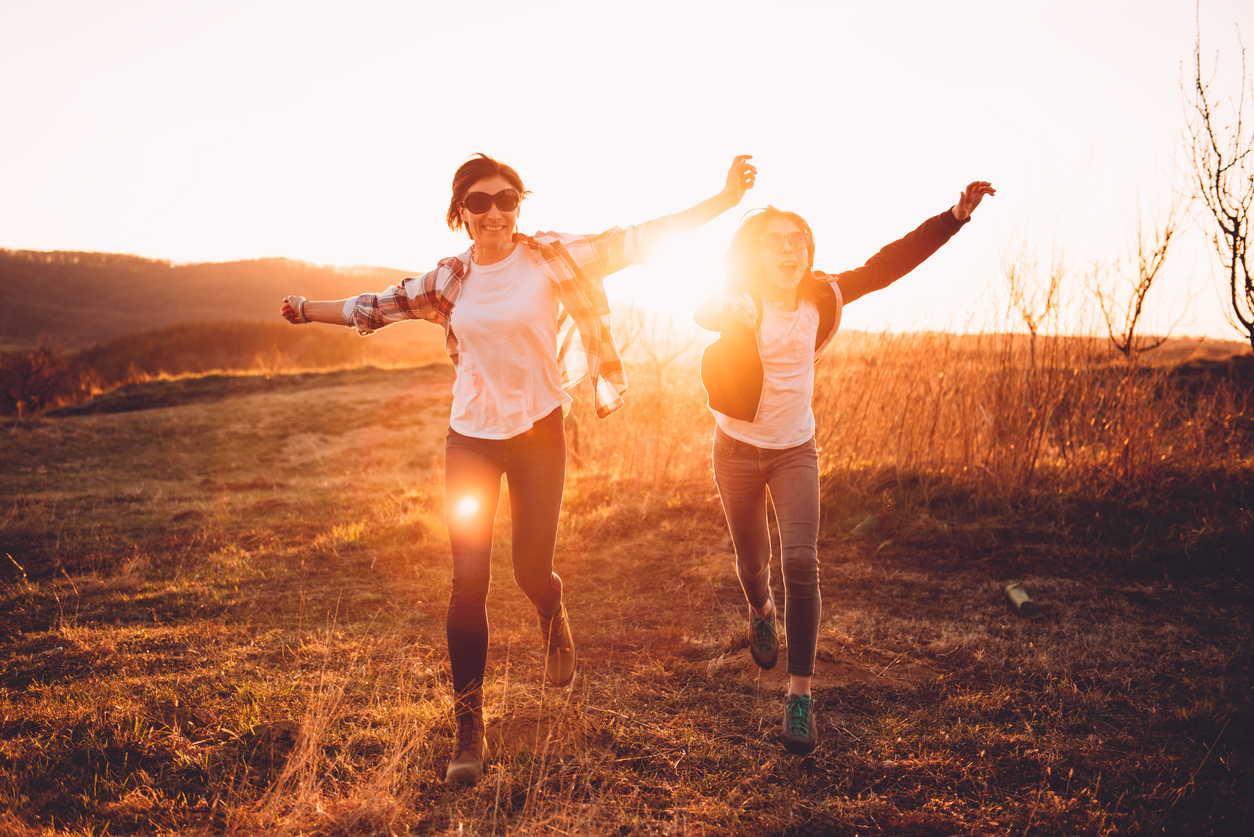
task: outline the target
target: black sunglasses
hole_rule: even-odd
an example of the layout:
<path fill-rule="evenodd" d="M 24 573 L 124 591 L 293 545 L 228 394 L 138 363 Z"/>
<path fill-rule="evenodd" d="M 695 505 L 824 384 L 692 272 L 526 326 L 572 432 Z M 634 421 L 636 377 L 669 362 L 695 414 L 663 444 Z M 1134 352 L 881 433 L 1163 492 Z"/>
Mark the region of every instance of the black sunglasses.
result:
<path fill-rule="evenodd" d="M 521 200 L 519 192 L 513 189 L 505 189 L 493 195 L 482 192 L 469 192 L 460 203 L 472 214 L 482 214 L 487 212 L 493 203 L 503 212 L 510 212 L 517 208 Z"/>

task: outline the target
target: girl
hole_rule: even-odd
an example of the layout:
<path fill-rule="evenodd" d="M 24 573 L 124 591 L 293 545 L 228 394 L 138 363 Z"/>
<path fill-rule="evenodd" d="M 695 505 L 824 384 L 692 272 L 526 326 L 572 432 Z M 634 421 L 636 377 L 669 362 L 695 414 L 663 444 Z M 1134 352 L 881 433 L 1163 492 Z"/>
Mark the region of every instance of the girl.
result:
<path fill-rule="evenodd" d="M 768 488 L 780 533 L 782 570 L 786 600 L 787 671 L 790 675 L 781 738 L 787 752 L 806 755 L 818 745 L 811 689 L 820 611 L 817 547 L 819 488 L 814 416 L 811 406 L 815 361 L 831 341 L 840 323 L 843 306 L 906 275 L 950 239 L 967 221 L 984 196 L 996 194 L 989 182 L 975 181 L 963 191 L 957 204 L 878 252 L 862 267 L 835 275 L 814 271 L 814 239 L 809 225 L 799 215 L 769 207 L 743 220 L 726 255 L 728 278 L 724 291 L 701 302 L 694 317 L 700 327 L 723 334 L 702 356 L 702 378 L 716 422 L 712 456 L 715 479 L 735 550 L 737 572 L 749 606 L 749 651 L 763 670 L 775 666 L 779 648 L 775 606 L 770 589 L 770 546 L 766 504 Z"/>

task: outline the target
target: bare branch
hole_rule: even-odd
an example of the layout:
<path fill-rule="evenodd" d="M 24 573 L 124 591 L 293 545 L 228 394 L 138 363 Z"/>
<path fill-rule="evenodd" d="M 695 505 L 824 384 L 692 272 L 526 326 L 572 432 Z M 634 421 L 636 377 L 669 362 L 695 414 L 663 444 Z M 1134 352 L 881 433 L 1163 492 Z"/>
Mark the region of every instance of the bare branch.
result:
<path fill-rule="evenodd" d="M 1148 296 L 1161 274 L 1180 223 L 1180 204 L 1173 199 L 1165 217 L 1155 218 L 1151 229 L 1147 229 L 1143 211 L 1138 203 L 1133 240 L 1125 261 L 1115 262 L 1109 281 L 1102 278 L 1103 270 L 1096 265 L 1092 272 L 1091 287 L 1098 301 L 1112 345 L 1127 359 L 1130 368 L 1136 367 L 1141 353 L 1159 348 L 1169 339 L 1171 332 L 1184 316 L 1182 312 L 1164 333 L 1153 337 L 1141 334 Z"/>
<path fill-rule="evenodd" d="M 1202 73 L 1200 32 L 1195 42 L 1192 93 L 1184 97 L 1186 129 L 1185 138 L 1191 157 L 1193 195 L 1205 205 L 1208 216 L 1203 223 L 1213 250 L 1223 267 L 1229 290 L 1225 316 L 1233 327 L 1244 334 L 1254 348 L 1254 282 L 1250 274 L 1249 244 L 1251 215 L 1254 208 L 1254 131 L 1248 131 L 1243 117 L 1248 83 L 1254 96 L 1254 81 L 1249 81 L 1246 64 L 1246 51 L 1238 33 L 1241 61 L 1241 77 L 1236 99 L 1228 101 L 1226 121 L 1211 89 L 1218 71 L 1218 53 L 1215 62 L 1215 68 L 1207 78 Z"/>

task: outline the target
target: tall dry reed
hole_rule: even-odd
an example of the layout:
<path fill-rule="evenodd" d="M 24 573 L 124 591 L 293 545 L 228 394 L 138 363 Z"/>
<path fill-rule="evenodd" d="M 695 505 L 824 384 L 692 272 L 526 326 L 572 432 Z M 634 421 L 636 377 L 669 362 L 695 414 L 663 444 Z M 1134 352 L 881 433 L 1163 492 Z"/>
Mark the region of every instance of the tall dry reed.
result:
<path fill-rule="evenodd" d="M 1254 394 L 1236 378 L 1212 373 L 1189 375 L 1176 368 L 1130 365 L 1101 339 L 1002 333 L 968 334 L 919 332 L 842 335 L 817 365 L 813 403 L 824 482 L 855 491 L 875 490 L 920 479 L 1004 496 L 1032 490 L 1111 492 L 1155 481 L 1164 473 L 1199 474 L 1248 464 L 1254 453 Z M 615 482 L 657 492 L 708 477 L 711 418 L 693 358 L 680 363 L 629 366 L 630 389 L 626 408 L 604 421 L 594 417 L 588 398 L 580 397 L 572 412 L 571 445 L 580 464 Z"/>
<path fill-rule="evenodd" d="M 1224 377 L 1198 382 L 1171 368 L 1150 368 L 1129 364 L 1098 340 L 1084 337 L 1043 337 L 1033 349 L 1026 335 L 1000 334 L 885 333 L 849 342 L 821 360 L 817 369 L 814 402 L 823 472 L 856 488 L 891 478 L 927 478 L 1002 493 L 1042 487 L 1107 491 L 1154 479 L 1161 471 L 1204 472 L 1235 465 L 1251 456 L 1251 395 Z"/>

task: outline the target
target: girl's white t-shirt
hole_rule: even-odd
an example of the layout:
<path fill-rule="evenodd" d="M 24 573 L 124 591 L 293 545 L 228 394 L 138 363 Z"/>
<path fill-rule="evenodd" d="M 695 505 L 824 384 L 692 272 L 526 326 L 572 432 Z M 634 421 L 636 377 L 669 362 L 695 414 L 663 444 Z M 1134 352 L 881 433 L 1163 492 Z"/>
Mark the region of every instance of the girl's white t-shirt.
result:
<path fill-rule="evenodd" d="M 554 285 L 535 263 L 530 248 L 517 244 L 512 254 L 500 262 L 485 266 L 472 262 L 450 317 L 450 327 L 457 337 L 460 356 L 454 385 L 450 427 L 462 435 L 486 439 L 506 439 L 527 431 L 538 420 L 573 400 L 561 387 L 557 358 L 557 297 Z"/>
<path fill-rule="evenodd" d="M 819 324 L 819 311 L 813 303 L 799 298 L 796 312 L 783 311 L 764 300 L 762 321 L 757 333 L 758 348 L 764 372 L 762 393 L 758 415 L 753 422 L 736 419 L 713 410 L 717 425 L 729 436 L 761 448 L 784 449 L 803 444 L 815 435 L 815 421 L 811 404 L 814 382 L 815 341 Z"/>

